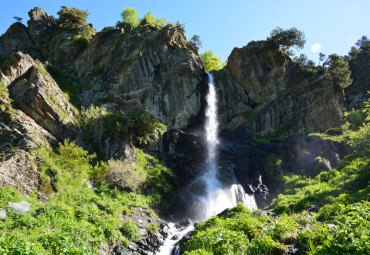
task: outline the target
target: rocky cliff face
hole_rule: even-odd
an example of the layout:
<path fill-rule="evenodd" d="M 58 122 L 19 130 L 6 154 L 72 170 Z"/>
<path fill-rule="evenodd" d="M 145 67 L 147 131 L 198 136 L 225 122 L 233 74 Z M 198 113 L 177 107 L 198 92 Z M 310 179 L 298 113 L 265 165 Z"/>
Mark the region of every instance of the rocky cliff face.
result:
<path fill-rule="evenodd" d="M 200 108 L 200 100 L 199 85 L 203 78 L 203 70 L 201 61 L 198 55 L 186 46 L 184 35 L 175 26 L 169 25 L 160 30 L 150 26 L 141 28 L 135 33 L 125 32 L 118 28 L 104 33 L 99 33 L 91 42 L 87 48 L 74 63 L 74 69 L 82 81 L 95 87 L 100 92 L 90 91 L 82 94 L 84 105 L 99 104 L 101 100 L 113 100 L 122 104 L 138 104 L 145 105 L 151 114 L 163 123 L 170 127 L 183 128 L 187 126 L 190 117 L 197 114 Z"/>
<path fill-rule="evenodd" d="M 217 84 L 220 89 L 222 116 L 225 127 L 232 130 L 238 130 L 247 134 L 254 134 L 263 135 L 274 134 L 278 128 L 289 125 L 296 131 L 307 133 L 317 131 L 323 131 L 332 127 L 338 126 L 343 115 L 342 108 L 342 102 L 343 94 L 320 72 L 307 71 L 292 62 L 288 56 L 281 52 L 277 46 L 268 41 L 251 42 L 241 49 L 235 48 L 229 57 L 227 67 L 215 73 Z"/>

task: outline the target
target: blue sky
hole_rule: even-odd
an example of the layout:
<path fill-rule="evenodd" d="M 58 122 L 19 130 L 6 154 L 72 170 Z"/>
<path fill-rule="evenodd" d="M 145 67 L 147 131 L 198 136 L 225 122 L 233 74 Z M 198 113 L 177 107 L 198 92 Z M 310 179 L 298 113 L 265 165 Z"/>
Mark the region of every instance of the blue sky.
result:
<path fill-rule="evenodd" d="M 18 16 L 23 18 L 23 24 L 29 19 L 27 13 L 31 8 L 38 6 L 42 8 L 48 13 L 55 16 L 61 5 L 88 10 L 90 14 L 87 20 L 99 31 L 106 26 L 113 26 L 120 18 L 120 14 L 125 8 L 130 7 L 137 9 L 140 17 L 151 11 L 156 18 L 165 18 L 169 21 L 179 21 L 185 25 L 188 39 L 195 34 L 199 35 L 203 45 L 199 52 L 212 50 L 225 61 L 234 47 L 244 47 L 249 41 L 266 39 L 272 29 L 279 26 L 285 29 L 295 27 L 304 32 L 307 40 L 305 47 L 300 53 L 304 53 L 311 59 L 317 62 L 319 51 L 326 54 L 337 53 L 344 56 L 362 35 L 370 36 L 370 0 L 293 0 L 231 0 L 227 1 L 213 0 L 188 0 L 184 1 L 150 0 L 63 0 L 56 1 L 48 0 L 2 0 L 2 5 L 0 11 L 0 34 L 4 33 L 9 26 L 14 22 L 13 17 Z M 321 48 L 318 52 L 311 52 L 311 48 L 314 43 L 320 44 Z"/>

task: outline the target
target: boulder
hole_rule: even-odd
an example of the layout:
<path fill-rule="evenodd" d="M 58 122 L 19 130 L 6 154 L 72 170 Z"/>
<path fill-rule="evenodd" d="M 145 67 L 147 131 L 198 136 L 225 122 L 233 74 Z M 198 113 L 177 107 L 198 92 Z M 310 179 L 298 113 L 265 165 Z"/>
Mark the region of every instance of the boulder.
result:
<path fill-rule="evenodd" d="M 8 202 L 9 209 L 17 213 L 22 213 L 22 214 L 26 213 L 30 211 L 30 203 L 29 203 L 25 201 L 20 201 L 22 202 Z"/>

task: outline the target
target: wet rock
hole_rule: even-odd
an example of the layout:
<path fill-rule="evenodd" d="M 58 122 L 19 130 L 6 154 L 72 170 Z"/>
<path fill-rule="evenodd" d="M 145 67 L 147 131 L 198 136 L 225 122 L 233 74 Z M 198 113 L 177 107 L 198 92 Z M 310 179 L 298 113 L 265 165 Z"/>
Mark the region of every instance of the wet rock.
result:
<path fill-rule="evenodd" d="M 178 223 L 176 223 L 175 227 L 179 229 L 182 229 L 187 227 L 191 225 L 192 223 L 193 222 L 189 219 L 185 219 L 187 220 L 184 220 Z"/>
<path fill-rule="evenodd" d="M 164 241 L 161 235 L 157 234 L 155 235 L 151 235 L 147 240 L 148 244 L 149 244 L 154 247 L 158 247 L 163 244 Z"/>
<path fill-rule="evenodd" d="M 15 212 L 25 214 L 23 213 L 27 213 L 30 209 L 31 204 L 25 201 L 20 201 L 22 202 L 8 202 L 9 209 Z"/>
<path fill-rule="evenodd" d="M 307 253 L 303 252 L 297 244 L 286 244 L 285 247 L 285 254 L 294 255 L 292 254 L 298 255 L 302 255 Z"/>
<path fill-rule="evenodd" d="M 134 252 L 128 248 L 123 246 L 117 247 L 119 246 L 115 247 L 112 253 L 114 255 L 136 255 L 139 253 Z"/>
<path fill-rule="evenodd" d="M 148 235 L 146 234 L 148 233 L 146 229 L 142 228 L 139 228 L 139 234 L 142 236 Z"/>
<path fill-rule="evenodd" d="M 223 217 L 227 216 L 227 215 L 230 210 L 230 208 L 228 208 L 226 209 L 220 213 L 216 215 L 219 217 Z"/>
<path fill-rule="evenodd" d="M 134 243 L 130 243 L 132 244 L 129 244 L 128 248 L 134 251 L 137 251 L 138 249 L 137 245 Z"/>

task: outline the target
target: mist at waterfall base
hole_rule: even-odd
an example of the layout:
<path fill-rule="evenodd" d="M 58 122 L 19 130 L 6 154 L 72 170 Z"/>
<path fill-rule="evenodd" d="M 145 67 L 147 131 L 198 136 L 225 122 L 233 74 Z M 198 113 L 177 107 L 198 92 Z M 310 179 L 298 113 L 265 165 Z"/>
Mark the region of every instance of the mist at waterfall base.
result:
<path fill-rule="evenodd" d="M 188 201 L 188 218 L 194 222 L 204 221 L 220 213 L 226 209 L 231 208 L 236 206 L 238 202 L 241 202 L 250 209 L 258 209 L 253 195 L 246 194 L 242 186 L 237 182 L 233 172 L 231 178 L 232 182 L 228 184 L 223 183 L 219 178 L 219 170 L 218 153 L 220 140 L 218 136 L 219 128 L 217 105 L 217 94 L 212 74 L 207 72 L 209 80 L 208 84 L 209 88 L 206 98 L 207 105 L 205 115 L 206 118 L 204 130 L 204 138 L 206 146 L 206 162 L 204 162 L 204 171 L 188 185 L 186 195 L 184 194 L 191 201 Z M 193 224 L 184 228 L 176 227 L 176 224 L 170 223 L 170 233 L 157 255 L 179 254 L 179 250 L 176 244 L 183 236 L 193 229 Z"/>

